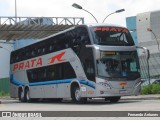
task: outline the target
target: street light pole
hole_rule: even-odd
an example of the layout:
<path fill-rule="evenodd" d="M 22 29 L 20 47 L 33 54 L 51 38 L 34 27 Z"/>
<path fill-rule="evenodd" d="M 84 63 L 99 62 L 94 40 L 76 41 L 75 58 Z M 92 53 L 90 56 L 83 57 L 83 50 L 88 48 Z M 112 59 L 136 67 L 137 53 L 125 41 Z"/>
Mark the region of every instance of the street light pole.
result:
<path fill-rule="evenodd" d="M 160 52 L 158 39 L 157 38 L 155 34 L 151 28 L 147 28 L 147 31 L 151 32 L 154 36 L 156 40 L 158 47 L 158 51 Z"/>
<path fill-rule="evenodd" d="M 83 10 L 90 14 L 95 20 L 98 24 L 98 21 L 94 15 L 90 12 L 82 8 L 83 7 L 75 3 L 71 5 L 73 6 L 72 7 Z"/>
<path fill-rule="evenodd" d="M 17 4 L 16 0 L 15 1 L 15 17 L 17 17 Z"/>
<path fill-rule="evenodd" d="M 17 24 L 17 1 L 15 0 L 15 20 Z"/>
<path fill-rule="evenodd" d="M 102 23 L 104 23 L 104 22 L 106 19 L 107 18 L 111 15 L 117 13 L 119 13 L 125 11 L 125 9 L 121 9 L 116 11 L 112 13 L 111 13 L 105 17 Z"/>

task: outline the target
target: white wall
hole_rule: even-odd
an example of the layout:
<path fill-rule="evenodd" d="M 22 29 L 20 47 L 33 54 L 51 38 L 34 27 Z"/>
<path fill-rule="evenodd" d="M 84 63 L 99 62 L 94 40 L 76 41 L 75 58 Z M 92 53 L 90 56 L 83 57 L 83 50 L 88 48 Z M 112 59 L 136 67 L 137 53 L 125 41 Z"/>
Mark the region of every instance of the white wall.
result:
<path fill-rule="evenodd" d="M 150 52 L 153 53 L 159 52 L 157 48 L 158 47 L 157 44 L 157 40 L 158 40 L 160 44 L 160 11 L 155 11 L 151 12 L 141 13 L 137 15 L 137 21 L 136 19 L 137 27 L 136 25 L 137 29 L 137 34 L 139 46 L 140 44 L 141 46 L 149 48 Z M 153 33 L 147 30 L 149 27 L 153 32 Z M 156 35 L 156 39 L 154 35 L 154 33 Z"/>
<path fill-rule="evenodd" d="M 150 76 L 159 76 L 160 78 L 160 50 L 159 52 L 158 47 L 157 40 L 158 40 L 160 44 L 160 11 L 153 11 L 151 12 L 141 13 L 137 15 L 136 24 L 137 22 L 137 32 L 138 42 L 140 46 L 147 47 L 149 50 L 151 54 L 149 61 L 150 71 Z M 147 30 L 149 27 L 152 31 L 152 32 Z M 146 64 L 143 64 L 141 68 L 144 67 L 145 67 Z M 141 54 L 142 56 L 142 53 Z"/>
<path fill-rule="evenodd" d="M 0 43 L 0 47 L 1 46 L 4 48 L 0 48 L 0 78 L 4 78 L 9 77 L 10 63 L 10 53 L 13 49 L 13 45 L 12 44 Z"/>

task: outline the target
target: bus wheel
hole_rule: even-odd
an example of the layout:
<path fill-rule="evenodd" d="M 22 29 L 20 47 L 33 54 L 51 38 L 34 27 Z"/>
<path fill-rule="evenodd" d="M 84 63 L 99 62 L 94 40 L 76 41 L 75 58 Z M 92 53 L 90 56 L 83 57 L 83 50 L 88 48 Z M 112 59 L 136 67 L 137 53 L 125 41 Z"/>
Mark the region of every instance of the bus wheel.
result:
<path fill-rule="evenodd" d="M 121 97 L 117 96 L 118 97 L 111 97 L 105 98 L 106 102 L 108 99 L 111 103 L 115 103 L 119 101 Z"/>
<path fill-rule="evenodd" d="M 87 102 L 87 98 L 82 98 L 81 96 L 81 92 L 79 87 L 74 87 L 72 95 L 72 98 L 73 102 L 80 104 L 86 103 Z"/>
<path fill-rule="evenodd" d="M 25 92 L 25 98 L 27 102 L 31 102 L 30 93 L 28 87 Z"/>
<path fill-rule="evenodd" d="M 22 89 L 19 89 L 19 93 L 18 91 L 19 95 L 18 93 L 19 101 L 24 102 L 25 102 L 25 99 L 24 94 Z"/>

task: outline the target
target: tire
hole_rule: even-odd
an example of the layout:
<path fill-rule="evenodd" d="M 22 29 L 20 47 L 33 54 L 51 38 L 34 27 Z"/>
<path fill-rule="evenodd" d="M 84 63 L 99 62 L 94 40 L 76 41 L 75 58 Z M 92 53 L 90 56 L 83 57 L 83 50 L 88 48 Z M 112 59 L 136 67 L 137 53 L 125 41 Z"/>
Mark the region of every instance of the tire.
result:
<path fill-rule="evenodd" d="M 106 102 L 108 99 L 111 103 L 115 103 L 119 101 L 121 97 L 117 96 L 118 97 L 111 97 L 105 98 Z"/>
<path fill-rule="evenodd" d="M 30 98 L 30 92 L 28 88 L 25 90 L 25 96 L 24 94 L 25 102 L 31 103 L 29 102 L 36 102 L 40 99 L 36 98 Z"/>
<path fill-rule="evenodd" d="M 29 89 L 26 89 L 25 92 L 25 96 L 24 96 L 26 100 L 26 102 L 29 102 L 27 103 L 32 102 L 32 99 L 30 98 L 30 94 Z"/>
<path fill-rule="evenodd" d="M 18 95 L 19 101 L 24 102 L 25 102 L 25 97 L 22 89 L 19 89 Z"/>
<path fill-rule="evenodd" d="M 74 87 L 72 93 L 72 101 L 78 104 L 83 104 L 87 102 L 87 98 L 82 98 L 81 96 L 81 92 L 79 87 Z"/>

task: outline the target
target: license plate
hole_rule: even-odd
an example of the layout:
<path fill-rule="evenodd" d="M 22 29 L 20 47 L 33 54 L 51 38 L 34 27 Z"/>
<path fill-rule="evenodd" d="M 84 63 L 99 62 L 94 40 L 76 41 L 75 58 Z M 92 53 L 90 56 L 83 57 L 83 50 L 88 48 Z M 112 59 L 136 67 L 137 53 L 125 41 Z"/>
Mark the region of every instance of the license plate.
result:
<path fill-rule="evenodd" d="M 127 90 L 119 90 L 119 93 L 122 94 L 127 94 L 128 93 Z"/>

